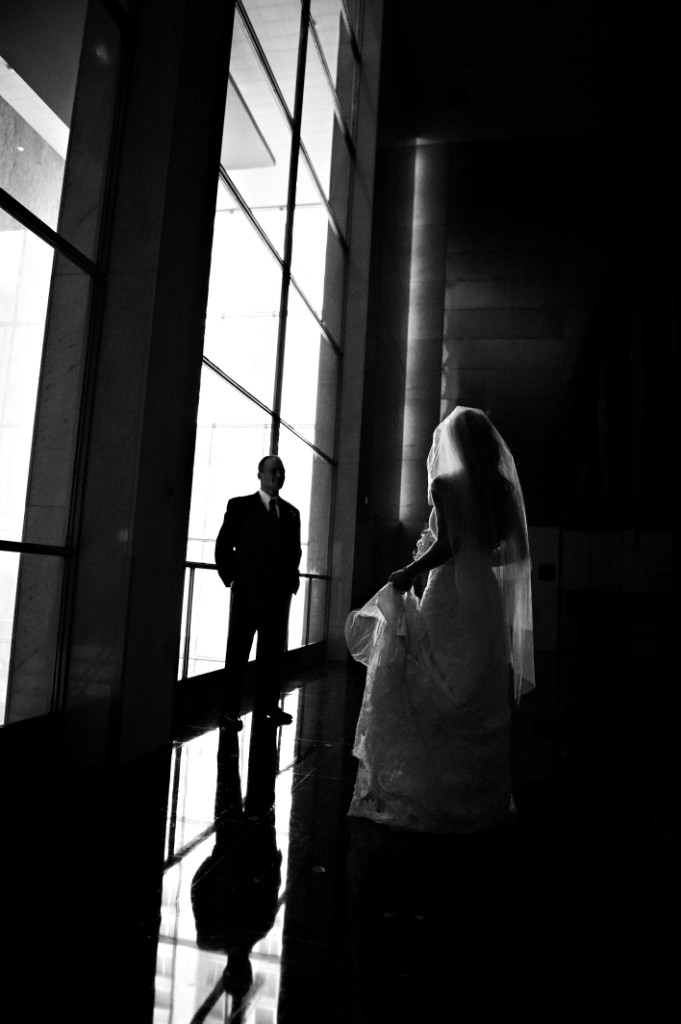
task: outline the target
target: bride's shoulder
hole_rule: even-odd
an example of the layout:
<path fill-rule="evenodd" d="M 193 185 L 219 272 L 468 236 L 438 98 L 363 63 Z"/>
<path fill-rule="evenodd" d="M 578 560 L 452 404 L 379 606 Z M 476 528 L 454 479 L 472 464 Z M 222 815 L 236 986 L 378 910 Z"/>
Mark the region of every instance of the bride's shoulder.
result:
<path fill-rule="evenodd" d="M 431 491 L 435 500 L 447 501 L 462 493 L 462 482 L 458 475 L 453 474 L 449 475 L 436 477 L 432 482 L 431 487 Z"/>
<path fill-rule="evenodd" d="M 455 475 L 438 478 L 433 482 L 431 489 L 434 504 L 439 513 L 443 513 L 449 517 L 459 518 L 466 504 L 466 492 L 461 480 Z"/>

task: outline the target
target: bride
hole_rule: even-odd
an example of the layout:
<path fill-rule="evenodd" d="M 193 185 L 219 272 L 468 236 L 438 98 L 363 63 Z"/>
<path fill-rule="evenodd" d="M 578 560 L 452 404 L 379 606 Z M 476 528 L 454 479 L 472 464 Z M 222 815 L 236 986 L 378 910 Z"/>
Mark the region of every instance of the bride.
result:
<path fill-rule="evenodd" d="M 437 426 L 427 462 L 430 517 L 410 565 L 391 574 L 388 583 L 362 608 L 348 615 L 345 634 L 351 656 L 367 666 L 367 680 L 353 752 L 360 763 L 349 815 L 368 818 L 391 827 L 430 832 L 475 832 L 507 821 L 512 813 L 509 747 L 511 705 L 534 686 L 530 565 L 524 504 L 512 454 L 485 414 L 479 410 L 459 406 Z M 428 572 L 428 581 L 420 602 L 412 588 L 416 576 Z"/>

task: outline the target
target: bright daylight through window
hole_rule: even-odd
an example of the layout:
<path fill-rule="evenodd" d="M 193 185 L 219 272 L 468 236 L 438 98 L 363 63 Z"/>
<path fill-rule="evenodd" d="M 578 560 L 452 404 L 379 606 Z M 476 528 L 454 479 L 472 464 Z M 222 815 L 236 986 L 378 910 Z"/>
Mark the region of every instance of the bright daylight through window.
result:
<path fill-rule="evenodd" d="M 352 6 L 337 0 L 313 0 L 309 7 L 298 0 L 246 0 L 237 3 L 221 156 L 195 457 L 180 672 L 185 677 L 221 668 L 225 657 L 229 595 L 212 568 L 215 540 L 229 497 L 257 489 L 256 466 L 262 456 L 277 449 L 287 469 L 286 495 L 301 511 L 303 554 L 301 587 L 291 606 L 289 649 L 316 643 L 324 638 L 328 572 L 329 529 L 335 450 L 336 403 L 342 353 L 342 310 L 347 247 L 346 228 L 354 154 L 352 137 L 358 65 Z"/>

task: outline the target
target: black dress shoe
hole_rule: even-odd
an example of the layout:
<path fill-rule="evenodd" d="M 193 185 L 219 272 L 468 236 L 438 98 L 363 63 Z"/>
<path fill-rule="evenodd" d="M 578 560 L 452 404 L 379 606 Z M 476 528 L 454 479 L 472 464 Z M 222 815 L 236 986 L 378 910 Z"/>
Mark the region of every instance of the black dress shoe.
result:
<path fill-rule="evenodd" d="M 243 726 L 242 720 L 238 717 L 221 714 L 219 717 L 219 728 L 229 729 L 233 731 L 238 732 L 242 730 Z"/>

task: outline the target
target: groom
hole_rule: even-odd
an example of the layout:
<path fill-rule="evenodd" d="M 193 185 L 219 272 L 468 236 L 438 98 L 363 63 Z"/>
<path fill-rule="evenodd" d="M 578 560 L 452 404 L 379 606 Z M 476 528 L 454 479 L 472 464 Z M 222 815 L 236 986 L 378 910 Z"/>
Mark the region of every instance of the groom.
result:
<path fill-rule="evenodd" d="M 279 456 L 269 454 L 258 465 L 259 491 L 251 495 L 230 499 L 216 543 L 215 556 L 219 576 L 225 585 L 232 588 L 226 663 L 226 678 L 221 697 L 220 726 L 237 730 L 241 729 L 240 709 L 247 666 L 254 635 L 258 635 L 256 652 L 254 716 L 280 725 L 291 723 L 291 717 L 279 708 L 282 661 L 286 645 L 289 612 L 291 597 L 299 589 L 300 537 L 300 516 L 298 510 L 278 495 L 285 480 L 285 468 Z"/>

